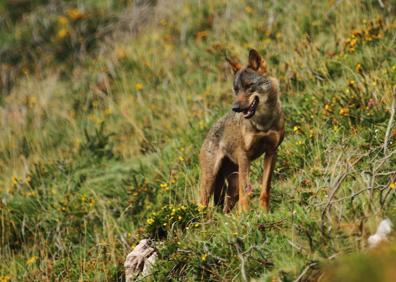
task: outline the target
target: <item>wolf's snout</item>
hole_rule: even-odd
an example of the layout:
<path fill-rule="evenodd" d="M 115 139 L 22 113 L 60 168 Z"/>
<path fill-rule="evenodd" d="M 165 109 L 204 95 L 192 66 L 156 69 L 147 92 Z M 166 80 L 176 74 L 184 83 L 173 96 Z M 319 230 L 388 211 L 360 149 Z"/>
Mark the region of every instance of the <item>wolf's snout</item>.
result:
<path fill-rule="evenodd" d="M 237 112 L 242 112 L 243 110 L 239 104 L 240 103 L 234 103 L 232 106 L 232 111 L 239 113 Z"/>

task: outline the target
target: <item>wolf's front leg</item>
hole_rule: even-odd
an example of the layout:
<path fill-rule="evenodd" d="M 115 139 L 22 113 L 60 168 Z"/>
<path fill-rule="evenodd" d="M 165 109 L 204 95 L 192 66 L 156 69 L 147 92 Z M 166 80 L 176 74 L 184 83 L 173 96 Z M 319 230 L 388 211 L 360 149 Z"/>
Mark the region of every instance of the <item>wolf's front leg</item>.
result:
<path fill-rule="evenodd" d="M 250 162 L 247 157 L 246 154 L 242 153 L 239 156 L 238 160 L 238 164 L 239 168 L 238 171 L 239 176 L 238 174 L 239 186 L 238 184 L 239 192 L 239 210 L 242 211 L 247 211 L 249 207 L 249 195 L 246 190 L 248 185 L 248 181 L 250 168 Z"/>
<path fill-rule="evenodd" d="M 265 209 L 268 213 L 269 211 L 269 201 L 270 197 L 271 181 L 273 172 L 275 167 L 276 157 L 276 151 L 274 152 L 266 153 L 265 155 L 264 162 L 263 175 L 262 186 L 262 190 L 260 196 L 260 203 L 261 207 Z"/>

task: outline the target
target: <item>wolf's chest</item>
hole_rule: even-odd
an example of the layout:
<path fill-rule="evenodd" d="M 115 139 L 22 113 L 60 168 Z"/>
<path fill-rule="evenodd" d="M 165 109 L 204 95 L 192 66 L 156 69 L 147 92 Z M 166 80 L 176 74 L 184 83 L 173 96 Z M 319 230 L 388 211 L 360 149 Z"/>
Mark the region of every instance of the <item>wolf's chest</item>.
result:
<path fill-rule="evenodd" d="M 278 135 L 276 131 L 270 130 L 266 132 L 254 133 L 245 133 L 243 138 L 244 140 L 244 148 L 250 160 L 253 160 L 259 157 L 264 153 L 270 151 L 275 150 L 277 146 Z"/>

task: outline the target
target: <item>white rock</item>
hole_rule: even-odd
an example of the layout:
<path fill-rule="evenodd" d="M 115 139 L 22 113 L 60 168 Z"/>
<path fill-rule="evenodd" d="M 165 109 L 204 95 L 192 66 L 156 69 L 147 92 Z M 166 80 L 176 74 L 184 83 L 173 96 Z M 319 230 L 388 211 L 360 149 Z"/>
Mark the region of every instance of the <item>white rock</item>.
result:
<path fill-rule="evenodd" d="M 150 246 L 149 240 L 143 238 L 139 243 L 133 250 L 132 252 L 128 254 L 124 263 L 125 273 L 126 277 L 126 281 L 129 282 L 133 281 L 142 273 L 143 277 L 150 275 L 152 267 L 156 260 L 158 256 L 154 248 Z"/>
<path fill-rule="evenodd" d="M 389 219 L 385 219 L 381 221 L 377 229 L 377 230 L 376 234 L 383 235 L 381 236 L 386 236 L 390 234 L 392 230 L 392 223 Z"/>
<path fill-rule="evenodd" d="M 150 275 L 152 270 L 153 265 L 154 265 L 156 260 L 157 260 L 158 255 L 155 251 L 150 257 L 149 256 L 145 262 L 144 267 L 142 273 L 142 277 L 145 277 Z"/>
<path fill-rule="evenodd" d="M 376 246 L 381 242 L 387 239 L 386 238 L 386 237 L 381 236 L 377 234 L 373 234 L 375 235 L 371 235 L 368 239 L 368 244 L 370 248 L 372 248 Z"/>
<path fill-rule="evenodd" d="M 368 242 L 369 248 L 373 248 L 375 247 L 382 242 L 387 240 L 387 236 L 391 233 L 392 229 L 392 223 L 389 219 L 385 219 L 381 221 L 377 228 L 377 229 L 376 233 L 372 235 L 368 238 Z"/>

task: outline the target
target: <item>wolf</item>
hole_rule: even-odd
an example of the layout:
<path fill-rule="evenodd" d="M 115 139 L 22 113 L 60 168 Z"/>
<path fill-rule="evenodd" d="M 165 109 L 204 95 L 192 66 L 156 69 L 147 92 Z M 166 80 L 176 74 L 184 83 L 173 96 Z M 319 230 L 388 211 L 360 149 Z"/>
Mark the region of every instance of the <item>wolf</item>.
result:
<path fill-rule="evenodd" d="M 232 110 L 215 123 L 209 131 L 202 145 L 199 156 L 200 164 L 200 205 L 208 206 L 210 198 L 214 195 L 214 204 L 221 207 L 225 213 L 229 213 L 238 201 L 239 211 L 247 211 L 249 207 L 249 200 L 252 190 L 249 180 L 250 163 L 265 153 L 263 169 L 262 188 L 259 200 L 260 206 L 269 212 L 269 204 L 271 185 L 271 180 L 275 166 L 278 148 L 284 137 L 284 114 L 281 106 L 278 80 L 268 74 L 266 62 L 255 49 L 250 49 L 248 57 L 248 63 L 246 67 L 227 59 L 234 73 L 233 86 L 234 97 L 232 106 Z"/>

